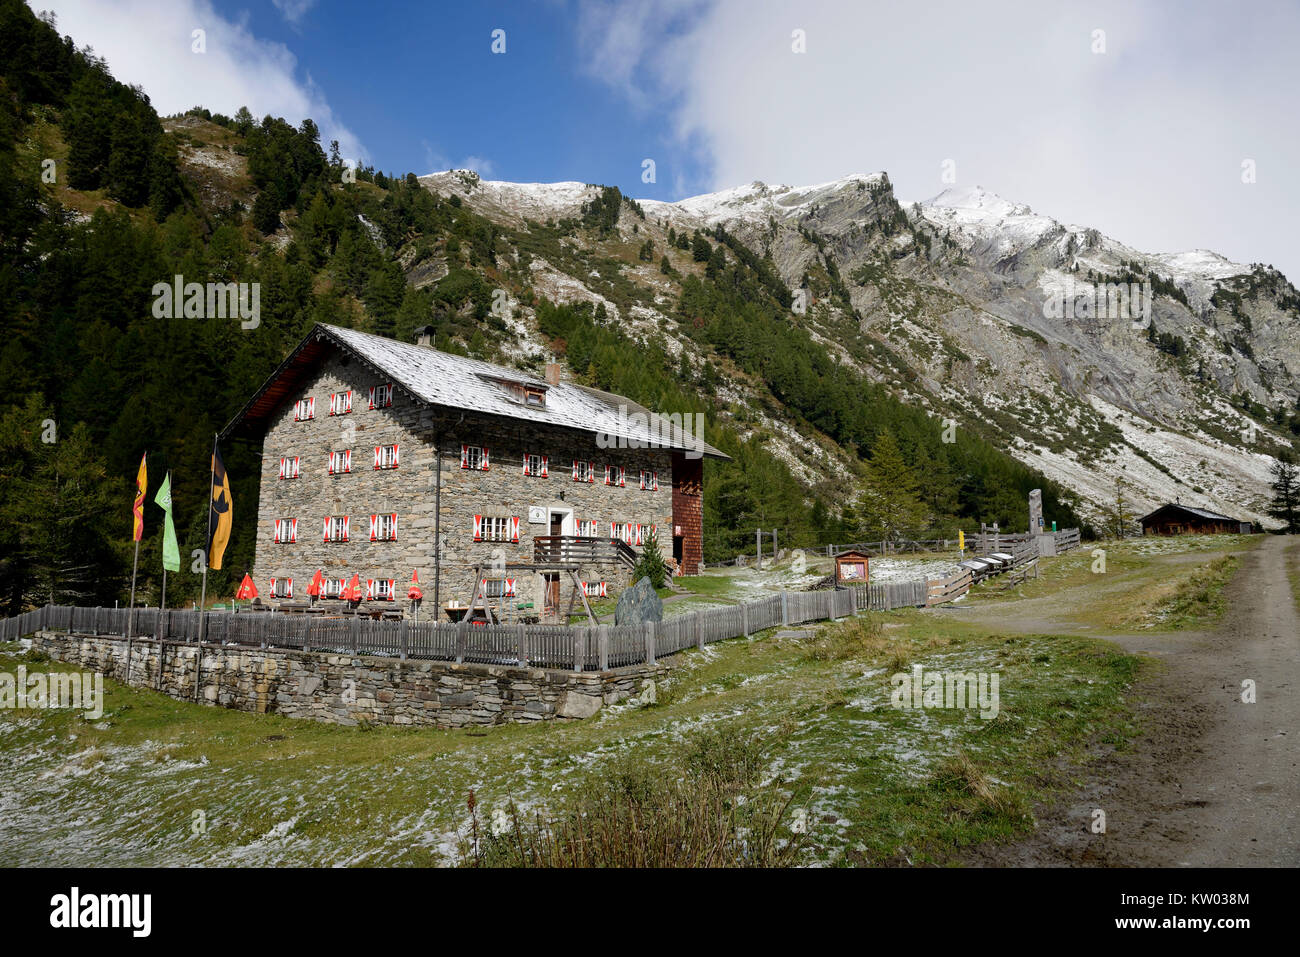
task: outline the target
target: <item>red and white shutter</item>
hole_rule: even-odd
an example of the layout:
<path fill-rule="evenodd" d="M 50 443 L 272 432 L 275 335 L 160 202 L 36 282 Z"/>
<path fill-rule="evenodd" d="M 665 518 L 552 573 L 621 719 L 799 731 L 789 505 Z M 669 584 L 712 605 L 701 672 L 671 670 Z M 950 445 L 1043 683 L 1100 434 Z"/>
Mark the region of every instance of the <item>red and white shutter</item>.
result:
<path fill-rule="evenodd" d="M 376 406 L 376 386 L 369 387 L 369 409 L 373 410 Z"/>
<path fill-rule="evenodd" d="M 399 465 L 399 461 L 400 443 L 394 443 L 392 457 L 392 468 L 396 469 Z"/>
<path fill-rule="evenodd" d="M 646 474 L 645 470 L 640 470 L 639 474 L 640 476 L 640 489 L 644 491 L 647 487 L 646 478 Z"/>
<path fill-rule="evenodd" d="M 292 477 L 296 479 L 300 476 L 300 457 L 294 456 L 292 459 Z"/>
<path fill-rule="evenodd" d="M 286 471 L 287 459 L 282 457 L 280 460 L 279 473 L 279 479 L 284 480 L 286 477 Z"/>
<path fill-rule="evenodd" d="M 588 474 L 587 479 L 588 483 L 594 483 L 595 467 L 595 462 L 588 462 Z"/>
<path fill-rule="evenodd" d="M 392 534 L 392 540 L 397 542 L 397 514 L 395 511 L 392 516 L 393 521 Z"/>
<path fill-rule="evenodd" d="M 651 473 L 652 478 L 652 482 L 651 489 L 657 491 L 659 487 L 658 482 L 658 475 L 657 470 Z"/>
<path fill-rule="evenodd" d="M 329 414 L 333 415 L 337 414 L 338 398 L 338 394 L 331 394 L 330 399 L 330 409 Z"/>
<path fill-rule="evenodd" d="M 382 466 L 380 465 L 381 459 L 381 447 L 374 447 L 374 469 L 378 470 Z"/>
<path fill-rule="evenodd" d="M 473 541 L 482 541 L 482 527 L 483 517 L 480 515 L 473 515 Z"/>
<path fill-rule="evenodd" d="M 343 528 L 342 541 L 346 542 L 349 541 L 350 520 L 350 516 L 343 516 L 342 520 Z"/>
<path fill-rule="evenodd" d="M 395 580 L 390 579 L 388 582 L 388 586 L 386 600 L 393 601 L 395 594 Z"/>
<path fill-rule="evenodd" d="M 516 587 L 517 579 L 507 578 L 505 580 L 504 597 L 516 598 Z"/>
<path fill-rule="evenodd" d="M 378 537 L 378 514 L 370 514 L 369 535 L 370 541 L 376 541 Z"/>
<path fill-rule="evenodd" d="M 306 399 L 306 419 L 314 419 L 314 396 Z"/>
<path fill-rule="evenodd" d="M 546 454 L 541 457 L 541 478 L 548 478 L 548 468 L 549 458 Z"/>
<path fill-rule="evenodd" d="M 286 589 L 284 597 L 289 598 L 293 598 L 293 579 L 289 577 L 286 581 Z"/>
<path fill-rule="evenodd" d="M 580 586 L 584 596 L 589 595 L 589 583 L 585 581 L 581 581 Z"/>
<path fill-rule="evenodd" d="M 481 450 L 481 467 L 483 471 L 489 470 L 489 449 L 485 445 Z"/>
<path fill-rule="evenodd" d="M 512 542 L 517 543 L 519 540 L 520 516 L 513 516 L 509 519 L 510 523 L 510 532 Z"/>
<path fill-rule="evenodd" d="M 611 485 L 611 466 L 608 465 L 604 466 L 605 479 L 604 484 L 607 485 Z"/>
<path fill-rule="evenodd" d="M 522 458 L 522 476 L 528 476 L 529 455 L 528 452 L 524 452 Z"/>
<path fill-rule="evenodd" d="M 463 469 L 468 469 L 468 445 L 462 443 L 461 463 L 460 467 Z"/>
<path fill-rule="evenodd" d="M 323 521 L 323 540 L 326 544 L 330 541 L 331 521 L 330 517 L 325 517 Z"/>
<path fill-rule="evenodd" d="M 338 453 L 330 451 L 328 459 L 328 474 L 332 475 L 338 470 L 336 467 L 336 458 Z"/>
<path fill-rule="evenodd" d="M 579 481 L 579 460 L 573 460 L 573 464 L 572 475 L 573 481 Z"/>
<path fill-rule="evenodd" d="M 289 520 L 290 524 L 289 533 L 289 541 L 293 543 L 297 543 L 297 528 L 298 518 L 293 518 Z"/>
<path fill-rule="evenodd" d="M 620 466 L 619 469 L 619 487 L 626 487 L 626 467 Z"/>
<path fill-rule="evenodd" d="M 375 580 L 371 579 L 367 579 L 366 582 L 365 599 L 368 601 L 373 600 L 374 588 Z"/>
<path fill-rule="evenodd" d="M 282 528 L 283 522 L 279 519 L 274 519 L 274 540 L 277 544 L 282 541 Z"/>
<path fill-rule="evenodd" d="M 347 473 L 351 473 L 351 458 L 352 452 L 350 449 L 343 452 L 343 472 Z"/>

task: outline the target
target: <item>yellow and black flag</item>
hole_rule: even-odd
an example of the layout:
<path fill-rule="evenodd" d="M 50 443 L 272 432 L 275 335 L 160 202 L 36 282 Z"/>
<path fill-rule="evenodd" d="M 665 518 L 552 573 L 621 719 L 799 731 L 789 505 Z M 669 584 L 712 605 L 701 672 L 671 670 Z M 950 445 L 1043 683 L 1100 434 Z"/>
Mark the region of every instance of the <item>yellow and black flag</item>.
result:
<path fill-rule="evenodd" d="M 218 449 L 214 443 L 211 474 L 211 494 L 209 523 L 208 566 L 215 570 L 221 569 L 224 552 L 229 540 L 233 518 L 232 498 L 229 479 Z"/>

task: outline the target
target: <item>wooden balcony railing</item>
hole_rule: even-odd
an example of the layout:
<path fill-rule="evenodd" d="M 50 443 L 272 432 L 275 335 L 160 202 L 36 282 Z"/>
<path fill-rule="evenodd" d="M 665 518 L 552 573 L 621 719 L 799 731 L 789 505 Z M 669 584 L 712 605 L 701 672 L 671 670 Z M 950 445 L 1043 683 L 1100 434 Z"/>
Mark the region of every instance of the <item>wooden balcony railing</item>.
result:
<path fill-rule="evenodd" d="M 538 563 L 553 563 L 576 564 L 605 561 L 621 561 L 630 568 L 635 567 L 638 555 L 635 550 L 620 540 L 574 536 L 540 536 L 534 539 L 534 561 Z"/>

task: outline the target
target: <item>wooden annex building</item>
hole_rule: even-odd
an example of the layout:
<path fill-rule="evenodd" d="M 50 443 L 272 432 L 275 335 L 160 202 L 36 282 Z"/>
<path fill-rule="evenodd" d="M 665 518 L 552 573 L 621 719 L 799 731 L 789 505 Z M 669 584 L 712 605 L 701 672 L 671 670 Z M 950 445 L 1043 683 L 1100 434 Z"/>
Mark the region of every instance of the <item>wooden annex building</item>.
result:
<path fill-rule="evenodd" d="M 1207 510 L 1168 502 L 1140 519 L 1144 535 L 1209 534 L 1251 534 L 1253 530 L 1252 523 Z"/>

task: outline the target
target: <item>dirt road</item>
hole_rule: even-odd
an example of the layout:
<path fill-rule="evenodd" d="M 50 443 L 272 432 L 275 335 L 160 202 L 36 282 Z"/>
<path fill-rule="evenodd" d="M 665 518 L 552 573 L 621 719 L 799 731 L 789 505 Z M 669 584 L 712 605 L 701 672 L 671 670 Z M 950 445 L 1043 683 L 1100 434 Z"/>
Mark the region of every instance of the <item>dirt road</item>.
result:
<path fill-rule="evenodd" d="M 1269 536 L 1256 548 L 1243 554 L 1240 568 L 1225 592 L 1230 608 L 1214 631 L 1107 637 L 1128 651 L 1155 656 L 1164 666 L 1132 690 L 1144 728 L 1131 749 L 1092 766 L 1081 789 L 1055 807 L 1039 810 L 1037 832 L 1019 843 L 979 848 L 967 859 L 975 865 L 1228 866 L 1300 866 L 1300 622 L 1287 577 L 1284 551 L 1295 539 Z M 982 619 L 1006 624 L 996 606 L 971 611 Z M 1105 813 L 1105 834 L 1092 833 L 1093 812 L 1100 807 Z M 1256 683 L 1256 704 L 1242 702 L 1243 680 Z M 1049 622 L 1032 615 L 1031 630 L 1043 630 Z M 1070 631 L 1069 624 L 1058 621 L 1056 631 Z"/>

